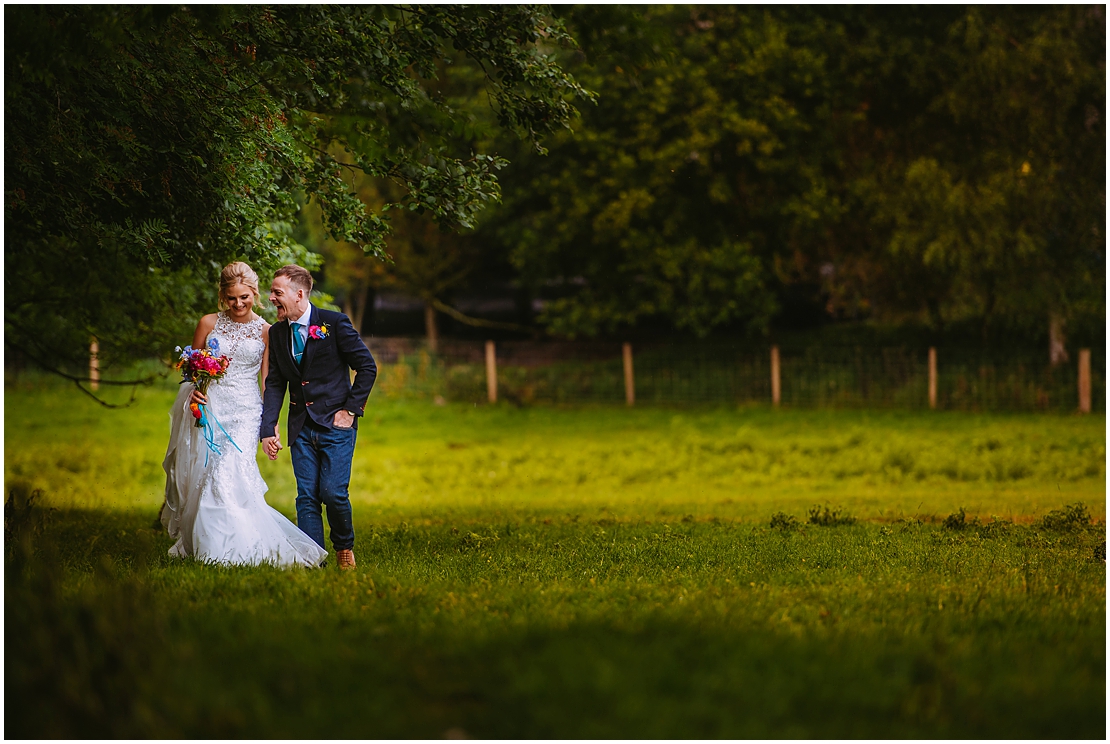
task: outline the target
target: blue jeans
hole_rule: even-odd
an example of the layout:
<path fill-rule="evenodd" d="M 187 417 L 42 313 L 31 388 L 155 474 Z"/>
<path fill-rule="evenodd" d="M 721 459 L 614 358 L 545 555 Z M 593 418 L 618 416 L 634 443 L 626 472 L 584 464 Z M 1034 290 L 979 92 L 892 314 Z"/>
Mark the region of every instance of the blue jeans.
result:
<path fill-rule="evenodd" d="M 336 551 L 354 548 L 354 534 L 348 490 L 357 430 L 338 428 L 327 430 L 316 428 L 306 423 L 291 447 L 291 459 L 297 483 L 297 526 L 321 547 L 325 549 L 321 503 L 326 507 L 332 543 Z"/>

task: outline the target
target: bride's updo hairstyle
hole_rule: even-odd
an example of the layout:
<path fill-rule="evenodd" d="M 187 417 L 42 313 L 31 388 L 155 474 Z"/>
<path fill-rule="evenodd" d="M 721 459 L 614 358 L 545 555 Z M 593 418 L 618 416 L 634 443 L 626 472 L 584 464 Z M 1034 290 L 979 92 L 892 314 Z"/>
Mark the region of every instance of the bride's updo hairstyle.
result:
<path fill-rule="evenodd" d="M 221 310 L 226 309 L 225 294 L 231 288 L 240 284 L 247 286 L 252 292 L 257 303 L 260 298 L 258 286 L 258 277 L 255 271 L 247 264 L 243 262 L 233 262 L 222 269 L 220 277 L 218 303 Z"/>

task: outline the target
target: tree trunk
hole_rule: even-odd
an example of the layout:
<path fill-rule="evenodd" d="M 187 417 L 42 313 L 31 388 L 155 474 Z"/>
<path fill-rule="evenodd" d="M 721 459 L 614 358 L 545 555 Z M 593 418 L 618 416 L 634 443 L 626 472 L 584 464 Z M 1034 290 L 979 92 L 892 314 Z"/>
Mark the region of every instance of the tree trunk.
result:
<path fill-rule="evenodd" d="M 367 287 L 360 285 L 355 293 L 354 314 L 350 316 L 354 327 L 359 334 L 362 335 L 362 328 L 367 300 Z"/>
<path fill-rule="evenodd" d="M 348 317 L 357 333 L 362 334 L 362 325 L 366 304 L 367 288 L 361 285 L 346 294 L 343 305 L 343 311 Z"/>
<path fill-rule="evenodd" d="M 438 349 L 438 333 L 435 309 L 430 301 L 425 300 L 425 321 L 428 350 L 432 353 L 437 353 Z"/>
<path fill-rule="evenodd" d="M 1063 316 L 1053 311 L 1049 316 L 1049 344 L 1050 364 L 1054 367 L 1064 363 L 1068 362 L 1069 358 L 1065 346 L 1066 341 L 1064 327 L 1065 323 Z"/>

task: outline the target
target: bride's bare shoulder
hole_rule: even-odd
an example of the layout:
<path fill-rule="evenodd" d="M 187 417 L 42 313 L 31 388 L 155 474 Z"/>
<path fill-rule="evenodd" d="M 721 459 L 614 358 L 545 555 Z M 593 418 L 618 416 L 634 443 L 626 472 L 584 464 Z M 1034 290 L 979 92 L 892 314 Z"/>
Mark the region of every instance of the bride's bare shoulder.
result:
<path fill-rule="evenodd" d="M 207 336 L 213 329 L 217 321 L 218 314 L 209 314 L 201 317 L 194 332 L 193 345 L 194 348 L 199 348 L 205 344 Z"/>

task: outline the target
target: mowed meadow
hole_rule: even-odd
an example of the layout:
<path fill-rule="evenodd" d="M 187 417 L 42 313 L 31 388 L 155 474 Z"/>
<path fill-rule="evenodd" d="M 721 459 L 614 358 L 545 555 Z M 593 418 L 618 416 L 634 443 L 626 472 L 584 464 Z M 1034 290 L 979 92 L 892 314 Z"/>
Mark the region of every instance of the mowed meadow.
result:
<path fill-rule="evenodd" d="M 1105 737 L 1105 417 L 1086 416 L 776 410 L 768 408 L 577 408 L 447 405 L 373 395 L 359 434 L 352 484 L 358 569 L 353 572 L 226 568 L 169 560 L 169 537 L 152 527 L 160 504 L 172 382 L 139 390 L 131 408 L 108 410 L 58 381 L 9 378 L 5 391 L 5 700 L 7 737 L 739 737 Z M 293 518 L 295 489 L 287 449 L 275 463 L 259 458 L 271 505 Z"/>

